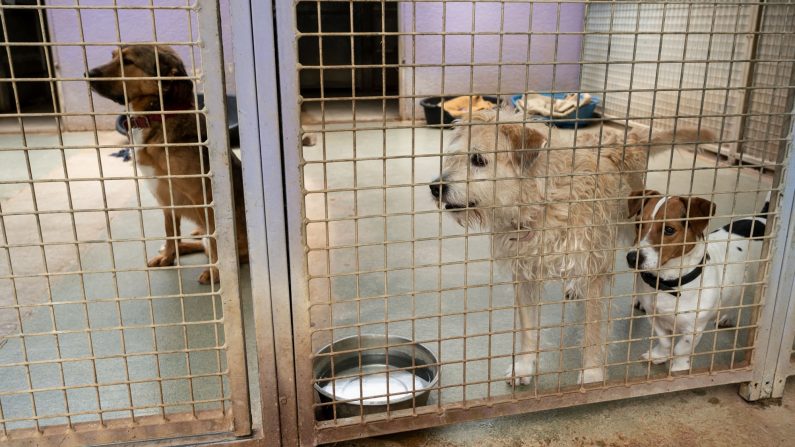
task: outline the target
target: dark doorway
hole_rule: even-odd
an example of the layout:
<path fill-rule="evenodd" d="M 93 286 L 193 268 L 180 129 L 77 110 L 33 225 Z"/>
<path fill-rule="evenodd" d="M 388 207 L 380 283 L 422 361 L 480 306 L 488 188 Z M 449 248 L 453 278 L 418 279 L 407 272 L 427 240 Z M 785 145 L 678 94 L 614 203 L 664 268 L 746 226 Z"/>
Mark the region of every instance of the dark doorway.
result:
<path fill-rule="evenodd" d="M 322 36 L 302 36 L 298 42 L 299 61 L 304 68 L 300 72 L 301 95 L 305 97 L 328 97 L 397 95 L 398 89 L 398 36 L 382 33 L 397 33 L 398 11 L 397 2 L 302 2 L 298 4 L 297 13 L 298 30 L 303 33 L 322 33 Z"/>
<path fill-rule="evenodd" d="M 8 39 L 10 54 L 4 48 L 0 53 L 0 113 L 46 113 L 55 111 L 55 101 L 50 80 L 19 80 L 15 82 L 19 104 L 18 111 L 14 93 L 14 86 L 10 79 L 13 71 L 14 78 L 25 78 L 29 79 L 54 77 L 54 71 L 49 70 L 47 59 L 49 48 L 43 45 L 29 45 L 33 43 L 44 43 L 48 41 L 45 11 L 40 9 L 17 9 L 8 6 L 3 12 Z M 3 0 L 3 5 L 37 5 L 36 0 L 18 0 L 11 2 Z M 0 32 L 0 41 L 5 42 L 5 36 Z M 23 43 L 24 45 L 12 45 L 15 43 Z"/>

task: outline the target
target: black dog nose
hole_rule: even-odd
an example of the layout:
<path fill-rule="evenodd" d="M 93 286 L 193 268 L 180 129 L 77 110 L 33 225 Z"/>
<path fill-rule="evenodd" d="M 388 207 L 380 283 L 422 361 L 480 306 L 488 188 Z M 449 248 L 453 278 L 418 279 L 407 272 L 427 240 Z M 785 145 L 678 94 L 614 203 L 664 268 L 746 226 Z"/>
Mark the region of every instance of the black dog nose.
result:
<path fill-rule="evenodd" d="M 642 255 L 641 256 L 637 250 L 632 250 L 627 253 L 626 258 L 628 264 L 630 268 L 638 269 L 644 263 L 644 259 Z"/>
<path fill-rule="evenodd" d="M 99 70 L 95 69 L 93 69 L 84 74 L 86 78 L 87 77 L 90 78 L 94 77 L 98 77 L 99 73 Z"/>
<path fill-rule="evenodd" d="M 444 195 L 446 186 L 442 183 L 438 177 L 429 186 L 429 187 L 434 198 L 440 198 L 440 196 Z"/>

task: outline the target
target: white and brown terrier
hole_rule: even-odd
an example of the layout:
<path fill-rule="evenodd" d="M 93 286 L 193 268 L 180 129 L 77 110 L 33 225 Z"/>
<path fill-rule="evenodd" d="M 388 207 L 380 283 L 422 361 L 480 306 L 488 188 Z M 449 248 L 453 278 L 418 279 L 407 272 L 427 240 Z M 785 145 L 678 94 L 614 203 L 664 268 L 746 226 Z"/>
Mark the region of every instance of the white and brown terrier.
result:
<path fill-rule="evenodd" d="M 671 359 L 670 371 L 685 371 L 691 368 L 691 357 L 702 336 L 705 327 L 717 321 L 720 328 L 734 325 L 729 316 L 739 303 L 748 277 L 755 273 L 765 231 L 767 202 L 758 217 L 735 220 L 718 230 L 705 234 L 708 223 L 717 208 L 711 201 L 696 197 L 667 196 L 652 190 L 634 191 L 628 200 L 629 214 L 636 217 L 636 233 L 635 246 L 626 256 L 630 268 L 638 269 L 639 280 L 636 284 L 637 306 L 652 317 L 652 326 L 658 343 L 641 357 L 658 365 Z"/>

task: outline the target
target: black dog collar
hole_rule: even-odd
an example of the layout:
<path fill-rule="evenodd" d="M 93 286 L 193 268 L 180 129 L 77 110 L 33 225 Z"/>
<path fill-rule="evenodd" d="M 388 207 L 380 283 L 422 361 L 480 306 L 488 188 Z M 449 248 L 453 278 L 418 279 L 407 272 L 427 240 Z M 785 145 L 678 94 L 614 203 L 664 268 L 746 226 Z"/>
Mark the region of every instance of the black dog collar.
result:
<path fill-rule="evenodd" d="M 687 274 L 678 278 L 667 280 L 663 279 L 652 273 L 645 271 L 640 273 L 641 278 L 646 284 L 655 289 L 666 292 L 677 297 L 681 294 L 678 288 L 691 282 L 700 276 L 703 270 L 703 266 L 709 258 L 705 251 L 705 254 L 698 266 L 693 270 Z"/>

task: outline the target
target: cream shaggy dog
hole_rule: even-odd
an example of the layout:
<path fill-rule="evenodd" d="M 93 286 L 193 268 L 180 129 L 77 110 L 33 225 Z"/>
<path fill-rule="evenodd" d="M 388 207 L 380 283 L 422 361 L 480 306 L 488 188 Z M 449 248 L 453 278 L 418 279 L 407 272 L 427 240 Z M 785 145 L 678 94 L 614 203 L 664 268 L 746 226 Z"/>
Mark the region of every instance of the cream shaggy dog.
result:
<path fill-rule="evenodd" d="M 486 229 L 492 233 L 494 258 L 507 266 L 512 273 L 515 286 L 515 300 L 521 326 L 519 347 L 506 378 L 511 385 L 529 384 L 535 374 L 539 337 L 538 305 L 544 281 L 562 280 L 567 298 L 584 299 L 586 309 L 583 348 L 583 366 L 580 372 L 580 383 L 598 382 L 604 379 L 604 357 L 602 329 L 602 296 L 614 260 L 618 223 L 626 218 L 626 199 L 632 189 L 641 189 L 649 147 L 672 149 L 671 140 L 679 143 L 694 142 L 710 138 L 708 132 L 680 129 L 675 133 L 660 133 L 649 141 L 647 132 L 629 132 L 623 142 L 624 132 L 603 132 L 601 144 L 597 135 L 581 134 L 576 143 L 577 148 L 546 149 L 549 130 L 545 125 L 521 123 L 523 116 L 500 112 L 500 123 L 494 110 L 472 114 L 470 122 L 458 126 L 443 159 L 442 174 L 429 187 L 439 207 L 447 211 L 461 225 Z"/>

